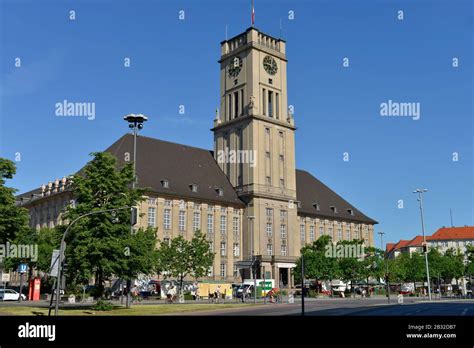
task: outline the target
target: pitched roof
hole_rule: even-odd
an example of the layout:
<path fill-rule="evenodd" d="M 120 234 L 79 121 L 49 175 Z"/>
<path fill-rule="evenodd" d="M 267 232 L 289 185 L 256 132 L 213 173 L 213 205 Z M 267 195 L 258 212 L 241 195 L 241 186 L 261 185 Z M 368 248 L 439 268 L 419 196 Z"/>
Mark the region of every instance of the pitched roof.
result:
<path fill-rule="evenodd" d="M 377 224 L 378 222 L 368 217 L 312 175 L 306 171 L 296 169 L 297 200 L 302 204 L 298 209 L 298 213 L 306 215 L 338 219 L 351 220 L 371 224 Z M 317 203 L 319 206 L 319 210 L 313 205 Z M 330 208 L 332 207 L 337 209 L 335 210 Z M 349 212 L 352 211 L 353 215 Z"/>
<path fill-rule="evenodd" d="M 174 196 L 214 201 L 244 206 L 244 204 L 238 197 L 227 177 L 219 167 L 213 156 L 211 151 L 143 136 L 137 136 L 137 156 L 136 169 L 138 181 L 138 187 L 147 188 L 154 192 Z M 133 134 L 126 134 L 119 139 L 106 150 L 117 158 L 117 163 L 120 167 L 125 164 L 125 153 L 133 154 Z M 161 181 L 166 179 L 169 183 L 169 188 L 164 187 Z M 193 184 L 197 184 L 197 192 L 193 192 L 191 188 Z M 223 189 L 223 195 L 219 196 L 217 188 Z"/>
<path fill-rule="evenodd" d="M 396 243 L 387 243 L 386 246 L 386 251 L 389 252 L 391 251 L 393 247 Z"/>
<path fill-rule="evenodd" d="M 466 226 L 462 227 L 443 227 L 439 229 L 431 236 L 427 237 L 427 240 L 447 240 L 470 239 L 474 239 L 474 226 Z"/>
<path fill-rule="evenodd" d="M 394 251 L 395 251 L 407 246 L 410 242 L 410 240 L 401 240 L 397 243 L 393 244 L 391 249 L 387 251 L 391 252 Z"/>
<path fill-rule="evenodd" d="M 420 235 L 417 236 L 408 242 L 405 246 L 408 247 L 421 247 L 423 242 L 423 237 Z"/>

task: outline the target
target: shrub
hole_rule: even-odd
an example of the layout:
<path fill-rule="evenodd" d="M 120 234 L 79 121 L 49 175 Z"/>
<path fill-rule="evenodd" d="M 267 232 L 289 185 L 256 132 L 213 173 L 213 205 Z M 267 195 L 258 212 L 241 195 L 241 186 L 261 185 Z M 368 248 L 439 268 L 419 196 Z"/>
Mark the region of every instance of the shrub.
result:
<path fill-rule="evenodd" d="M 90 308 L 97 311 L 109 311 L 113 310 L 114 306 L 111 302 L 105 301 L 100 299 Z"/>

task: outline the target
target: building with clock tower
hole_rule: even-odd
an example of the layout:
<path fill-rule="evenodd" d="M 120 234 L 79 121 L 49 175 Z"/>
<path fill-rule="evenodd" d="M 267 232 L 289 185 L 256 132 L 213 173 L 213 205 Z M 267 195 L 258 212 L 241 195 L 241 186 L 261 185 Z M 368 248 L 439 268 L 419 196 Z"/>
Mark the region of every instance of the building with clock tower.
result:
<path fill-rule="evenodd" d="M 264 34 L 252 27 L 234 38 L 221 42 L 220 73 L 220 111 L 214 123 L 214 153 L 222 171 L 226 174 L 238 195 L 246 203 L 245 218 L 248 233 L 244 233 L 243 246 L 243 258 L 249 260 L 254 256 L 259 257 L 261 271 L 265 270 L 272 277 L 290 279 L 288 271 L 292 267 L 301 246 L 297 239 L 297 203 L 295 169 L 294 119 L 288 108 L 287 91 L 285 41 Z M 218 153 L 233 151 L 239 155 L 235 161 L 218 161 Z M 281 273 L 279 268 L 285 268 Z"/>
<path fill-rule="evenodd" d="M 220 43 L 220 107 L 216 114 L 212 131 L 214 135 L 214 151 L 142 136 L 137 136 L 137 186 L 145 189 L 145 200 L 138 205 L 139 215 L 136 227 L 155 228 L 158 239 L 165 241 L 181 236 L 190 240 L 198 230 L 205 234 L 215 255 L 213 264 L 204 280 L 216 280 L 228 282 L 238 282 L 251 277 L 249 265 L 257 260 L 256 274 L 258 278 L 274 279 L 277 286 L 292 287 L 292 270 L 302 247 L 328 234 L 334 243 L 346 240 L 362 240 L 366 246 L 374 246 L 374 226 L 377 222 L 364 214 L 308 172 L 295 168 L 295 124 L 287 94 L 287 62 L 285 41 L 263 33 L 252 26 L 243 33 Z M 18 203 L 29 210 L 31 226 L 37 229 L 64 224 L 63 213 L 74 198 L 71 184 L 67 176 L 44 184 L 33 190 L 17 196 Z M 124 154 L 133 152 L 133 135 L 125 134 L 105 150 L 115 156 L 119 167 L 125 164 Z"/>

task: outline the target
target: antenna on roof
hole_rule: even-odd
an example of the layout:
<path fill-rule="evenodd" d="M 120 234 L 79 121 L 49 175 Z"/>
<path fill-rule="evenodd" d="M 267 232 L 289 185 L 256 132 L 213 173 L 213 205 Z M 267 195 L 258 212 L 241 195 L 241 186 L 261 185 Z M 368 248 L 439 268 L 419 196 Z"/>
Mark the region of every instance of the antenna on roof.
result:
<path fill-rule="evenodd" d="M 451 227 L 454 227 L 453 222 L 452 210 L 450 207 L 450 213 Z"/>

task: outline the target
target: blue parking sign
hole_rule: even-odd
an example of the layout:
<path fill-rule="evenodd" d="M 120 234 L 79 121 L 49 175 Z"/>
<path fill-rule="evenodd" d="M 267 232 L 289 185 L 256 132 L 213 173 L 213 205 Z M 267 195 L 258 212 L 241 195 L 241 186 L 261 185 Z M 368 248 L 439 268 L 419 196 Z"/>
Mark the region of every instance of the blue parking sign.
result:
<path fill-rule="evenodd" d="M 26 273 L 27 269 L 27 264 L 22 263 L 22 264 L 19 265 L 18 270 L 19 273 Z"/>

